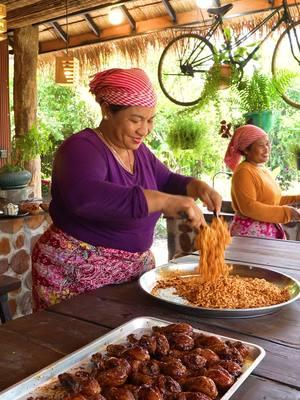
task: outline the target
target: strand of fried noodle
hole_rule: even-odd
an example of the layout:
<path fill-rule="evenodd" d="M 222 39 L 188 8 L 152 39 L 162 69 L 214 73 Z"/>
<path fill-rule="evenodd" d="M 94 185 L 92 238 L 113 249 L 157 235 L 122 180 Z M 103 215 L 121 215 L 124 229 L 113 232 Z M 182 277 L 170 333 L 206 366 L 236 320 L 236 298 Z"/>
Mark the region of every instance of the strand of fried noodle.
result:
<path fill-rule="evenodd" d="M 219 278 L 228 275 L 230 267 L 225 264 L 224 255 L 225 249 L 230 242 L 231 238 L 227 223 L 220 217 L 218 218 L 214 218 L 210 225 L 201 229 L 195 239 L 195 247 L 200 251 L 200 257 L 198 269 L 198 272 L 201 276 L 201 282 L 206 282 L 215 281 Z"/>

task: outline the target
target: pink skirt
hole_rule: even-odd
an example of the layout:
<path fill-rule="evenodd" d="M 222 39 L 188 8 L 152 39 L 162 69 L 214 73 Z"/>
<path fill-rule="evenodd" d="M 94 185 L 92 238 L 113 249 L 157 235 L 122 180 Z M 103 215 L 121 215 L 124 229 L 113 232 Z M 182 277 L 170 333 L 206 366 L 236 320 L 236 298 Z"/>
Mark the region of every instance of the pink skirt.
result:
<path fill-rule="evenodd" d="M 32 279 L 33 311 L 43 309 L 79 294 L 107 285 L 128 282 L 136 279 L 145 272 L 155 267 L 155 262 L 154 257 L 150 250 L 142 253 L 133 253 L 125 251 L 97 246 L 93 246 L 80 241 L 69 235 L 52 225 L 40 238 L 33 249 L 32 258 Z"/>
<path fill-rule="evenodd" d="M 286 239 L 285 233 L 281 225 L 272 223 L 257 221 L 252 219 L 248 217 L 244 217 L 239 215 L 235 215 L 232 222 L 230 226 L 230 230 L 231 236 L 241 236 L 256 237 L 265 238 L 282 239 Z"/>

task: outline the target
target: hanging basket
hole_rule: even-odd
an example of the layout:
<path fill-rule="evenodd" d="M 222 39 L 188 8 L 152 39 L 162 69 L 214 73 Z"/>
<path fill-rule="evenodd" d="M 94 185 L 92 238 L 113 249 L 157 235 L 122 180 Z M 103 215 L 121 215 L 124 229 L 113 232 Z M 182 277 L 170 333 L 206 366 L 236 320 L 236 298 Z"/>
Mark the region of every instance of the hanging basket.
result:
<path fill-rule="evenodd" d="M 300 171 L 300 155 L 299 153 L 296 157 L 296 162 L 297 170 Z"/>
<path fill-rule="evenodd" d="M 261 128 L 266 132 L 269 133 L 272 128 L 274 124 L 275 116 L 274 112 L 270 110 L 266 111 L 254 112 L 251 112 L 244 114 L 245 119 L 246 117 L 246 122 L 247 124 L 251 124 L 257 126 Z"/>
<path fill-rule="evenodd" d="M 232 66 L 229 64 L 215 64 L 211 67 L 210 71 L 212 75 L 218 82 L 218 90 L 221 90 L 226 89 L 230 87 L 232 83 L 232 79 L 233 71 Z"/>

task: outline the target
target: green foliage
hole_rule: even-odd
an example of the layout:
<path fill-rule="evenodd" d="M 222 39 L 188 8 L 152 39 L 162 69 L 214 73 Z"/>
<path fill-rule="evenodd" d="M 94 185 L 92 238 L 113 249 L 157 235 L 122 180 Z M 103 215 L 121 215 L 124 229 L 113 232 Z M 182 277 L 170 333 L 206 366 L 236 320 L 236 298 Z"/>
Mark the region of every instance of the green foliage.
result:
<path fill-rule="evenodd" d="M 280 106 L 281 114 L 277 115 L 277 120 L 269 135 L 271 142 L 271 152 L 269 164 L 271 170 L 273 171 L 279 168 L 279 172 L 276 177 L 276 179 L 279 183 L 282 189 L 287 190 L 292 182 L 296 180 L 297 176 L 294 159 L 288 156 L 290 152 L 291 143 L 293 143 L 298 139 L 299 142 L 300 126 L 300 112 L 295 110 L 282 101 Z"/>
<path fill-rule="evenodd" d="M 275 78 L 259 72 L 258 70 L 255 70 L 251 78 L 244 79 L 238 86 L 241 106 L 245 112 L 249 112 L 264 111 L 277 108 L 281 98 L 281 94 L 285 91 L 293 76 L 291 73 L 282 70 Z"/>
<path fill-rule="evenodd" d="M 175 150 L 180 149 L 186 150 L 187 149 L 197 149 L 202 138 L 206 135 L 207 131 L 207 127 L 204 120 L 196 121 L 191 117 L 180 117 L 175 119 L 170 128 L 167 137 L 167 141 L 171 148 Z"/>
<path fill-rule="evenodd" d="M 6 164 L 2 167 L 0 169 L 0 173 L 4 173 L 19 172 L 23 170 L 23 168 L 19 166 L 10 164 L 11 163 L 8 163 Z"/>
<path fill-rule="evenodd" d="M 42 158 L 42 178 L 48 178 L 51 176 L 54 153 L 60 143 L 67 137 L 73 133 L 90 126 L 96 126 L 100 114 L 99 107 L 91 96 L 89 96 L 87 91 L 83 92 L 82 88 L 57 85 L 49 77 L 45 78 L 42 74 L 39 78 L 38 97 L 38 113 L 39 119 L 43 121 L 44 131 L 48 132 L 48 139 L 52 145 Z"/>
<path fill-rule="evenodd" d="M 14 137 L 12 148 L 11 159 L 13 164 L 19 166 L 23 168 L 28 161 L 32 160 L 39 155 L 45 154 L 51 147 L 51 142 L 48 141 L 48 136 L 46 131 L 39 130 L 33 125 L 30 130 L 26 133 L 18 137 Z"/>
<path fill-rule="evenodd" d="M 233 47 L 229 50 L 224 42 L 220 49 L 215 51 L 216 55 L 215 62 L 222 63 L 231 63 L 231 58 L 237 63 L 241 63 L 247 58 L 251 51 L 257 44 L 257 42 L 253 42 L 242 46 L 240 45 L 235 47 L 234 44 L 238 38 L 233 38 L 234 34 L 232 29 L 229 27 L 224 27 L 223 29 L 225 37 L 227 42 L 233 43 Z M 252 57 L 253 61 L 258 59 L 257 52 Z"/>
<path fill-rule="evenodd" d="M 47 134 L 40 129 L 33 125 L 30 130 L 22 135 L 18 137 L 14 137 L 12 141 L 12 147 L 10 157 L 10 162 L 6 163 L 1 169 L 1 172 L 18 172 L 26 169 L 26 163 L 35 158 L 39 155 L 43 155 L 51 148 L 51 144 L 48 140 Z"/>

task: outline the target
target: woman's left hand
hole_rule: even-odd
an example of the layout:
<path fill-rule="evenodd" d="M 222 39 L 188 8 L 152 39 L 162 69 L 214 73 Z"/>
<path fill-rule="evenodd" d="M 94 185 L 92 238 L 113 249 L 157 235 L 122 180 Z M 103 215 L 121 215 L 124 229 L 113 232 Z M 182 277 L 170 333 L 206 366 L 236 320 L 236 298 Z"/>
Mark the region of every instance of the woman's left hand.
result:
<path fill-rule="evenodd" d="M 199 199 L 202 201 L 209 211 L 215 211 L 218 215 L 221 211 L 222 199 L 221 195 L 206 183 L 200 180 L 196 179 L 192 179 L 188 184 L 186 189 L 187 191 L 187 195 L 195 199 Z"/>

